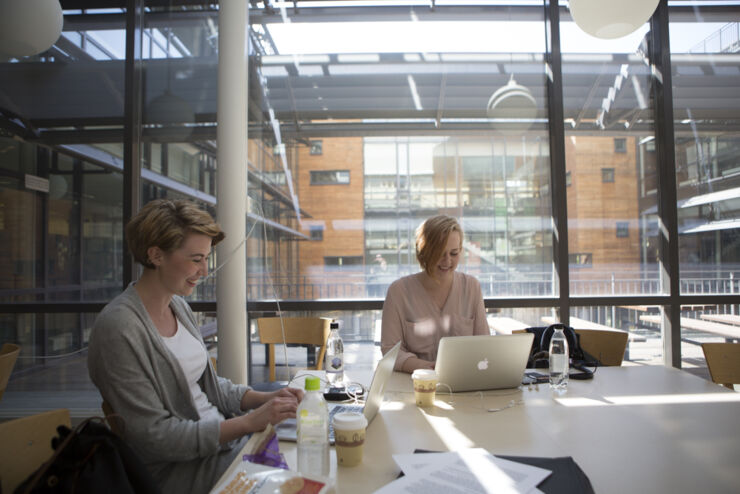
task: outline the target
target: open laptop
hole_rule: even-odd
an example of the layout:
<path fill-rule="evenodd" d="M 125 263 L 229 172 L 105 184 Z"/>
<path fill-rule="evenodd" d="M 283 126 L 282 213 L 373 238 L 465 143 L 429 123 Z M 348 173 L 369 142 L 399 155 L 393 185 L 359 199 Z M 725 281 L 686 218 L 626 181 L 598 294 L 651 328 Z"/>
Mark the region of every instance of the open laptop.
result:
<path fill-rule="evenodd" d="M 513 388 L 522 384 L 525 368 L 532 345 L 534 335 L 530 333 L 507 335 L 489 335 L 444 337 L 440 340 L 435 367 L 440 383 L 448 384 L 453 392 Z"/>
<path fill-rule="evenodd" d="M 363 413 L 369 425 L 375 417 L 382 403 L 384 395 L 385 388 L 389 378 L 392 374 L 400 346 L 400 341 L 378 362 L 364 405 L 331 403 L 328 404 L 329 414 L 329 434 L 330 444 L 334 444 L 334 434 L 332 424 L 332 418 L 336 413 L 352 411 Z M 296 419 L 288 419 L 275 426 L 277 436 L 279 440 L 290 441 L 297 441 Z"/>

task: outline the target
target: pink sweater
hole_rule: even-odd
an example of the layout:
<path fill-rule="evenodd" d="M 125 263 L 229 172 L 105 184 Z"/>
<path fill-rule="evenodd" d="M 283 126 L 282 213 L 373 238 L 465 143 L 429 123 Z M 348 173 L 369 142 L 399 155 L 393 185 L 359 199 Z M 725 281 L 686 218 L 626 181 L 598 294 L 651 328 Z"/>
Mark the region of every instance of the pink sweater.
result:
<path fill-rule="evenodd" d="M 439 308 L 423 286 L 417 275 L 410 275 L 399 279 L 392 283 L 388 289 L 383 308 L 382 321 L 381 350 L 384 355 L 400 340 L 401 346 L 395 365 L 395 370 L 400 371 L 405 361 L 412 356 L 426 360 L 435 361 L 439 342 L 443 336 L 489 335 L 490 331 L 488 326 L 479 282 L 474 277 L 455 271 L 449 295 L 443 308 Z"/>

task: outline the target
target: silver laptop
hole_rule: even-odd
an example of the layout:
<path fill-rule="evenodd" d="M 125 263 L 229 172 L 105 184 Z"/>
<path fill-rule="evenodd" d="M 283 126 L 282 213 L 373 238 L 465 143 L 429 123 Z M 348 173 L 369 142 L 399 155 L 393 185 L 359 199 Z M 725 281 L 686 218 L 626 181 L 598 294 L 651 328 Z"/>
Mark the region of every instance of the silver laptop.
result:
<path fill-rule="evenodd" d="M 523 333 L 508 335 L 491 335 L 444 337 L 440 340 L 435 367 L 440 383 L 448 384 L 453 392 L 513 388 L 519 386 L 522 382 L 526 365 L 534 337 L 533 333 Z M 444 386 L 437 389 L 445 389 Z"/>
<path fill-rule="evenodd" d="M 363 413 L 369 425 L 375 417 L 382 403 L 387 382 L 392 374 L 400 346 L 400 341 L 378 362 L 364 405 L 328 403 L 329 413 L 330 443 L 334 445 L 334 435 L 332 425 L 332 417 L 337 413 L 351 411 Z M 296 419 L 288 419 L 275 426 L 277 436 L 279 440 L 290 441 L 297 441 Z"/>

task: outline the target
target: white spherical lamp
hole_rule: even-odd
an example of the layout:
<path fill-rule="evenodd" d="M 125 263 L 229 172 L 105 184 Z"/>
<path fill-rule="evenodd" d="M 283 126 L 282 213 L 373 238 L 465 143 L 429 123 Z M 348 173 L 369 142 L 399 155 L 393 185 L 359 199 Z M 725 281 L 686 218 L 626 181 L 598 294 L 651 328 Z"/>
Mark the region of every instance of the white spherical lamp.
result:
<path fill-rule="evenodd" d="M 533 121 L 537 114 L 537 107 L 536 102 L 530 91 L 527 87 L 518 84 L 512 76 L 507 85 L 504 86 L 495 91 L 490 98 L 487 105 L 487 114 L 489 118 L 493 119 L 492 126 L 496 129 L 502 131 L 519 131 L 526 130 L 532 125 Z"/>
<path fill-rule="evenodd" d="M 58 39 L 62 31 L 63 21 L 63 15 L 61 6 L 58 0 L 0 0 L 0 53 L 12 57 L 20 57 L 36 55 L 49 49 Z"/>
<path fill-rule="evenodd" d="M 569 9 L 574 22 L 585 32 L 595 37 L 605 39 L 611 39 L 623 37 L 635 31 L 647 22 L 653 14 L 660 0 L 569 0 Z"/>

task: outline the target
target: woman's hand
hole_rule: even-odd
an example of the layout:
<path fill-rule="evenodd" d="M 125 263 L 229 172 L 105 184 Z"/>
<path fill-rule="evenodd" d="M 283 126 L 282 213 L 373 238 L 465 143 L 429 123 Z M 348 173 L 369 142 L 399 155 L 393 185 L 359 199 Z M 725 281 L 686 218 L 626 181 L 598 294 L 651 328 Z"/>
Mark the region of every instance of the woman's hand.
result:
<path fill-rule="evenodd" d="M 403 363 L 402 368 L 403 371 L 409 373 L 413 373 L 414 370 L 419 369 L 434 369 L 435 365 L 435 362 L 422 359 L 415 357 L 410 357 Z"/>
<path fill-rule="evenodd" d="M 241 411 L 247 411 L 252 409 L 256 409 L 266 403 L 271 399 L 280 397 L 296 399 L 299 404 L 302 399 L 304 394 L 301 389 L 285 387 L 273 392 L 263 392 L 251 389 L 247 390 L 242 397 L 241 402 Z"/>
<path fill-rule="evenodd" d="M 299 404 L 304 396 L 304 391 L 297 388 L 285 387 L 272 393 L 272 398 L 283 397 L 291 397 L 296 398 Z"/>
<path fill-rule="evenodd" d="M 295 418 L 299 401 L 291 392 L 289 396 L 278 396 L 273 398 L 244 416 L 243 416 L 251 432 L 263 430 L 269 424 L 275 425 L 289 418 Z"/>

